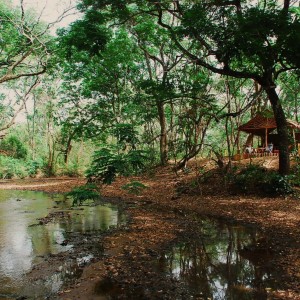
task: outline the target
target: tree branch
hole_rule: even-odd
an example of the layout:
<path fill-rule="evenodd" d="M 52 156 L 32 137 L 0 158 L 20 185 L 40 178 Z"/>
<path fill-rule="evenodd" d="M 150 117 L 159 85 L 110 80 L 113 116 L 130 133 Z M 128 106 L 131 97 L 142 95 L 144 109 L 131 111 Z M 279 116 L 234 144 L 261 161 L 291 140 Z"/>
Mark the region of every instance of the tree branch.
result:
<path fill-rule="evenodd" d="M 261 94 L 263 90 L 261 86 L 260 88 L 257 92 L 252 95 L 252 99 L 249 101 L 247 105 L 238 111 L 236 112 L 226 113 L 217 118 L 219 119 L 218 120 L 222 119 L 226 117 L 236 117 L 242 114 L 246 111 L 256 102 L 258 98 Z"/>
<path fill-rule="evenodd" d="M 4 76 L 0 77 L 0 83 L 1 83 L 17 79 L 23 77 L 28 77 L 40 75 L 46 72 L 46 66 L 42 66 L 42 70 L 41 68 L 40 70 L 35 72 L 31 72 L 15 74 L 9 73 L 11 74 L 5 74 Z"/>
<path fill-rule="evenodd" d="M 227 65 L 222 68 L 215 67 L 214 65 L 210 64 L 189 51 L 189 50 L 184 47 L 178 40 L 176 34 L 172 28 L 167 24 L 163 22 L 163 13 L 161 8 L 159 4 L 157 4 L 158 14 L 159 14 L 158 19 L 158 24 L 167 29 L 170 33 L 172 40 L 182 53 L 191 59 L 192 62 L 205 68 L 213 72 L 221 75 L 225 75 L 237 78 L 246 78 L 253 79 L 259 82 L 261 81 L 261 78 L 255 73 L 244 71 L 237 71 L 230 69 L 228 65 Z M 212 54 L 214 53 L 209 53 Z"/>
<path fill-rule="evenodd" d="M 34 82 L 30 87 L 22 98 L 23 102 L 21 105 L 14 114 L 11 120 L 4 127 L 0 128 L 0 132 L 6 130 L 15 124 L 15 121 L 19 113 L 26 107 L 26 103 L 29 97 L 29 95 L 34 88 L 40 83 L 39 78 L 40 77 L 37 77 Z M 2 137 L 5 136 L 5 133 L 3 134 L 0 133 L 1 138 Z"/>

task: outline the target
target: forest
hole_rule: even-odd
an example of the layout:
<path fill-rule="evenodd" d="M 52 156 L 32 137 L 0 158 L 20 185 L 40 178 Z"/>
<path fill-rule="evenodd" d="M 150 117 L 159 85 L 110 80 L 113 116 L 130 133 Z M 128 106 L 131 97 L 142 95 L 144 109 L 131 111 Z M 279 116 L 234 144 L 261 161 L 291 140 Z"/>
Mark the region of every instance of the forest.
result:
<path fill-rule="evenodd" d="M 53 193 L 67 193 L 73 200 L 73 207 L 102 196 L 122 199 L 130 207 L 126 209 L 134 221 L 130 231 L 130 240 L 135 240 L 132 250 L 123 240 L 126 230 L 105 241 L 103 248 L 119 243 L 134 262 L 131 270 L 129 261 L 116 256 L 108 263 L 107 272 L 98 288 L 103 295 L 108 287 L 118 282 L 120 291 L 108 288 L 111 298 L 89 297 L 96 299 L 299 299 L 299 242 L 300 128 L 300 0 L 205 0 L 201 1 L 193 0 L 79 0 L 69 5 L 54 22 L 45 22 L 39 13 L 26 7 L 23 1 L 0 0 L 0 185 L 12 185 L 18 189 L 41 190 Z M 159 288 L 139 291 L 148 284 L 146 275 L 138 272 L 149 268 L 150 259 L 143 266 L 139 265 L 144 256 L 151 256 L 184 231 L 189 238 L 172 254 L 161 255 L 164 265 L 179 255 L 190 255 L 191 261 L 201 246 L 196 243 L 200 220 L 193 215 L 197 210 L 198 215 L 248 224 L 254 224 L 264 231 L 265 237 L 258 241 L 258 234 L 249 233 L 249 238 L 261 257 L 270 255 L 264 250 L 273 248 L 275 253 L 286 253 L 277 262 L 276 272 L 287 274 L 281 286 L 266 285 L 263 292 L 257 286 L 240 297 L 237 291 L 219 296 L 207 285 L 206 290 L 187 292 L 169 280 L 164 284 L 160 277 L 148 279 Z M 240 232 L 222 223 L 228 230 L 231 240 L 236 242 L 240 251 Z M 76 289 L 67 289 L 61 293 L 63 299 L 79 299 Z M 77 18 L 63 28 L 56 25 L 71 13 Z M 43 182 L 50 182 L 62 181 L 58 189 L 42 187 Z M 218 236 L 220 228 L 212 228 L 204 222 L 200 231 L 207 226 L 212 234 Z M 196 268 L 214 266 L 212 258 Z M 124 288 L 129 277 L 133 278 L 129 290 Z M 135 226 L 143 228 L 143 234 L 135 231 Z M 49 221 L 45 216 L 40 222 L 47 225 Z M 214 250 L 209 254 L 217 252 L 217 246 L 208 245 Z M 150 225 L 144 220 L 152 219 L 156 220 Z M 135 247 L 143 248 L 140 254 Z M 283 239 L 291 233 L 290 240 Z M 174 284 L 174 289 L 166 288 Z"/>
<path fill-rule="evenodd" d="M 40 21 L 37 15 L 1 3 L 1 145 L 1 178 L 34 176 L 39 173 L 47 176 L 60 175 L 85 175 L 99 177 L 109 181 L 117 174 L 134 173 L 158 164 L 165 165 L 172 161 L 178 170 L 183 168 L 190 159 L 197 157 L 230 158 L 245 150 L 247 135 L 237 129 L 257 113 L 268 109 L 277 122 L 279 158 L 279 173 L 287 176 L 290 172 L 290 152 L 297 151 L 287 127 L 287 118 L 298 122 L 299 114 L 298 100 L 299 96 L 299 9 L 294 1 L 286 1 L 283 8 L 275 0 L 248 6 L 242 2 L 190 4 L 178 1 L 163 3 L 111 1 L 83 1 L 77 6 L 82 12 L 82 17 L 63 29 L 58 29 L 56 38 L 49 33 L 49 25 Z"/>

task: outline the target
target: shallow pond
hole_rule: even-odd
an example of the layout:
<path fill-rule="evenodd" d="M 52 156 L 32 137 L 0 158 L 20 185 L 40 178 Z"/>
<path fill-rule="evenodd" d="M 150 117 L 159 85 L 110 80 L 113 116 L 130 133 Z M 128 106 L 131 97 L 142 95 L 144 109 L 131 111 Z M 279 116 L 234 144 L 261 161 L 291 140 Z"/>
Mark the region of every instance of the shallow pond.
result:
<path fill-rule="evenodd" d="M 54 299 L 57 292 L 80 277 L 85 264 L 98 259 L 103 254 L 102 243 L 102 233 L 111 227 L 115 227 L 125 223 L 125 218 L 121 211 L 112 205 L 99 203 L 81 207 L 71 207 L 72 202 L 62 195 L 53 195 L 40 192 L 22 191 L 0 191 L 0 300 L 7 299 Z M 268 247 L 267 237 L 262 236 L 255 228 L 233 225 L 207 219 L 198 221 L 198 227 L 183 237 L 170 248 L 161 253 L 149 266 L 159 278 L 166 281 L 166 294 L 169 287 L 167 282 L 177 282 L 175 299 L 252 300 L 267 299 L 267 290 L 280 288 L 280 276 L 274 272 L 272 265 L 272 251 Z M 134 286 L 128 285 L 121 289 L 105 287 L 106 292 L 100 289 L 98 295 L 104 295 L 108 297 L 121 297 L 131 299 L 152 299 L 155 294 L 154 286 L 140 286 L 137 294 Z"/>
<path fill-rule="evenodd" d="M 96 255 L 101 253 L 101 244 L 98 239 L 93 241 L 95 233 L 99 236 L 105 230 L 113 226 L 117 226 L 124 221 L 123 215 L 113 205 L 95 205 L 76 208 L 71 208 L 71 202 L 64 195 L 53 195 L 40 192 L 1 190 L 0 195 L 0 299 L 14 299 L 21 296 L 37 299 L 43 299 L 57 292 L 65 282 L 80 275 L 81 270 L 80 266 L 91 260 Z M 49 262 L 51 257 L 67 251 L 72 252 L 76 235 L 80 237 L 80 242 L 84 245 L 82 253 L 77 254 L 73 260 L 63 260 L 56 271 L 42 280 L 30 279 L 27 275 L 39 265 Z M 50 213 L 51 220 L 46 219 Z M 93 245 L 87 243 L 92 241 Z"/>
<path fill-rule="evenodd" d="M 154 260 L 145 261 L 144 268 L 151 277 L 142 274 L 138 268 L 137 273 L 140 278 L 136 278 L 136 282 L 142 282 L 137 284 L 124 284 L 105 279 L 97 284 L 97 295 L 105 296 L 109 299 L 130 299 L 143 300 L 147 299 L 198 300 L 269 300 L 268 292 L 281 288 L 280 279 L 281 274 L 276 273 L 273 266 L 274 258 L 272 251 L 269 247 L 267 237 L 263 236 L 256 228 L 241 226 L 225 223 L 210 219 L 202 219 L 197 222 L 193 229 L 188 231 L 171 245 L 167 246 Z"/>
<path fill-rule="evenodd" d="M 263 236 L 254 228 L 232 225 L 210 220 L 203 220 L 199 226 L 197 234 L 190 237 L 186 237 L 169 251 L 161 254 L 157 263 L 157 267 L 160 272 L 164 272 L 165 276 L 174 278 L 180 282 L 188 292 L 192 299 L 207 299 L 222 300 L 227 299 L 234 300 L 267 299 L 267 291 L 273 289 L 280 288 L 280 276 L 274 272 L 272 264 L 272 251 L 268 247 L 267 238 Z"/>

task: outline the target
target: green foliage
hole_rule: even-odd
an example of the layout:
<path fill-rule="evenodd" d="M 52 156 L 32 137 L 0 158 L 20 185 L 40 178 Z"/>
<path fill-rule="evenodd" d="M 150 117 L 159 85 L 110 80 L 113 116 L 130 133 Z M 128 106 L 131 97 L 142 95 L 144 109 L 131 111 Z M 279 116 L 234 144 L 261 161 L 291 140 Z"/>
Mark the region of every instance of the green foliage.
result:
<path fill-rule="evenodd" d="M 233 169 L 231 174 L 229 174 L 229 182 L 231 183 L 230 188 L 233 188 L 234 191 L 249 194 L 261 194 L 271 196 L 284 196 L 290 194 L 294 192 L 292 185 L 291 176 L 282 176 L 277 172 L 268 170 L 260 166 L 251 164 L 242 169 Z"/>
<path fill-rule="evenodd" d="M 94 158 L 92 162 L 91 166 L 87 171 L 86 175 L 89 181 L 94 181 L 92 180 L 101 181 L 104 183 L 109 184 L 113 182 L 119 170 L 121 170 L 124 168 L 123 163 L 122 156 L 113 152 L 108 148 L 102 148 L 94 153 Z"/>
<path fill-rule="evenodd" d="M 122 150 L 125 150 L 127 145 L 130 145 L 131 148 L 134 149 L 136 148 L 136 144 L 139 142 L 138 138 L 138 134 L 133 125 L 131 124 L 116 124 L 114 128 L 113 129 L 113 135 L 117 137 L 117 141 L 120 147 L 124 149 Z"/>
<path fill-rule="evenodd" d="M 293 184 L 298 187 L 300 186 L 300 157 L 297 155 L 295 155 L 294 158 L 293 157 L 295 163 L 293 165 L 291 172 L 292 176 L 291 174 Z"/>
<path fill-rule="evenodd" d="M 138 126 L 138 139 L 149 143 L 154 151 L 161 147 L 162 162 L 173 155 L 176 159 L 183 155 L 188 159 L 202 151 L 204 143 L 212 136 L 215 144 L 227 144 L 228 155 L 237 148 L 239 136 L 235 131 L 241 120 L 240 115 L 234 111 L 243 111 L 252 105 L 253 80 L 268 92 L 261 97 L 268 97 L 274 108 L 277 102 L 277 94 L 268 91 L 279 84 L 278 78 L 286 71 L 293 72 L 300 67 L 299 43 L 300 37 L 299 9 L 292 2 L 264 1 L 239 1 L 233 5 L 227 1 L 179 1 L 176 6 L 174 15 L 174 1 L 81 0 L 79 6 L 84 16 L 79 22 L 75 22 L 64 35 L 67 50 L 73 51 L 74 59 L 67 68 L 68 72 L 67 89 L 72 85 L 81 89 L 78 102 L 71 101 L 78 110 L 71 118 L 75 125 L 85 123 L 84 129 L 90 133 L 108 132 L 116 123 L 127 124 L 133 123 Z M 120 133 L 125 139 L 117 137 L 121 151 L 134 145 L 122 131 L 129 128 L 119 128 L 114 137 Z M 219 77 L 211 76 L 210 72 L 225 76 L 227 83 L 218 92 L 218 98 L 213 95 L 217 90 L 212 82 Z M 87 110 L 82 108 L 82 97 L 92 99 L 93 103 Z M 240 86 L 231 87 L 230 76 L 241 79 Z M 279 138 L 280 149 L 288 146 L 284 138 Z M 107 112 L 105 117 L 99 115 L 92 121 L 95 111 Z M 289 173 L 281 158 L 281 174 Z M 219 132 L 216 127 L 210 130 L 214 118 L 218 122 Z M 252 88 L 245 88 L 245 79 L 251 81 Z M 280 151 L 280 157 L 286 156 L 287 151 Z M 79 120 L 86 115 L 86 123 Z M 112 32 L 104 32 L 108 27 Z M 201 66 L 211 72 L 201 70 Z M 191 99 L 198 100 L 193 105 Z M 84 132 L 78 127 L 78 133 Z M 285 132 L 279 128 L 279 134 Z M 160 128 L 168 134 L 160 132 Z M 169 149 L 164 145 L 169 143 Z M 225 97 L 225 92 L 230 94 Z"/>
<path fill-rule="evenodd" d="M 293 16 L 293 10 L 289 12 L 284 13 L 275 1 L 269 1 L 268 5 L 264 7 L 260 7 L 260 5 L 242 5 L 241 13 L 237 13 L 233 7 L 218 5 L 207 6 L 205 2 L 195 2 L 183 12 L 183 23 L 177 31 L 182 34 L 188 34 L 193 39 L 195 32 L 204 39 L 213 43 L 216 49 L 216 57 L 221 61 L 237 69 L 242 70 L 247 69 L 261 74 L 264 69 L 275 64 L 282 58 L 285 62 L 299 66 L 299 44 L 295 41 L 299 41 L 299 19 Z M 256 24 L 261 24 L 261 27 L 258 31 Z M 292 56 L 293 52 L 298 54 Z"/>
<path fill-rule="evenodd" d="M 1 26 L 0 37 L 0 76 L 3 80 L 2 82 L 13 80 L 22 77 L 34 77 L 38 73 L 43 73 L 44 71 L 41 66 L 46 66 L 48 59 L 48 47 L 52 40 L 49 35 L 45 23 L 40 22 L 39 16 L 35 15 L 33 11 L 27 11 L 12 7 L 11 1 L 0 1 L 0 22 Z M 14 70 L 11 74 L 5 78 L 4 74 L 9 74 L 10 70 Z"/>
<path fill-rule="evenodd" d="M 21 160 L 6 156 L 1 156 L 0 154 L 0 178 L 5 179 L 18 178 L 35 177 L 38 173 L 38 171 L 42 169 L 42 161 L 29 160 L 27 161 Z"/>
<path fill-rule="evenodd" d="M 85 15 L 83 19 L 75 21 L 76 22 L 72 23 L 68 30 L 65 29 L 58 32 L 60 36 L 60 43 L 59 47 L 64 49 L 66 57 L 69 59 L 77 59 L 76 50 L 80 52 L 86 52 L 93 56 L 94 55 L 98 55 L 101 50 L 103 50 L 108 40 L 110 33 L 108 28 L 103 24 L 104 20 L 103 14 L 94 10 L 89 10 Z"/>
<path fill-rule="evenodd" d="M 51 177 L 55 175 L 54 166 L 55 165 L 49 165 L 48 161 L 44 160 L 42 164 L 41 171 L 42 169 L 43 174 L 47 177 Z"/>
<path fill-rule="evenodd" d="M 93 184 L 88 184 L 75 188 L 66 195 L 69 196 L 73 199 L 73 206 L 81 205 L 85 202 L 89 200 L 95 201 L 95 200 L 99 199 L 100 195 L 99 189 L 98 189 L 97 185 Z"/>
<path fill-rule="evenodd" d="M 149 160 L 149 154 L 147 151 L 141 150 L 131 150 L 125 155 L 125 159 L 127 162 L 127 172 L 123 172 L 124 175 L 129 174 L 127 175 L 135 174 L 135 175 L 139 173 L 144 169 L 146 165 Z"/>
<path fill-rule="evenodd" d="M 63 170 L 62 174 L 70 177 L 78 177 L 82 175 L 80 172 L 78 163 L 77 162 L 73 162 L 71 163 L 70 163 L 66 166 L 64 166 L 64 170 Z"/>
<path fill-rule="evenodd" d="M 138 181 L 131 181 L 130 183 L 126 184 L 121 187 L 123 190 L 127 191 L 132 194 L 136 195 L 140 195 L 141 194 L 143 190 L 147 188 L 148 187 Z"/>
<path fill-rule="evenodd" d="M 117 175 L 130 176 L 128 175 L 136 174 L 143 170 L 148 160 L 147 152 L 140 150 L 131 150 L 127 153 L 118 153 L 116 148 L 112 147 L 104 147 L 99 150 L 95 152 L 93 161 L 91 165 L 86 174 L 89 181 L 100 181 L 106 184 L 112 183 L 115 179 Z"/>
<path fill-rule="evenodd" d="M 4 179 L 19 178 L 23 178 L 27 176 L 28 175 L 24 161 L 10 157 L 2 156 L 0 156 L 0 178 Z"/>
<path fill-rule="evenodd" d="M 42 169 L 43 163 L 42 161 L 29 160 L 27 161 L 26 162 L 26 170 L 29 177 L 35 177 L 36 174 L 37 176 L 38 171 Z"/>
<path fill-rule="evenodd" d="M 292 176 L 288 175 L 283 176 L 276 172 L 272 172 L 269 177 L 266 181 L 266 186 L 264 190 L 269 194 L 274 195 L 278 195 L 282 196 L 292 194 L 295 192 L 293 186 Z"/>
<path fill-rule="evenodd" d="M 0 141 L 0 150 L 4 151 L 7 155 L 17 159 L 25 159 L 27 155 L 27 150 L 23 143 L 22 143 L 18 137 L 14 135 L 11 135 Z"/>

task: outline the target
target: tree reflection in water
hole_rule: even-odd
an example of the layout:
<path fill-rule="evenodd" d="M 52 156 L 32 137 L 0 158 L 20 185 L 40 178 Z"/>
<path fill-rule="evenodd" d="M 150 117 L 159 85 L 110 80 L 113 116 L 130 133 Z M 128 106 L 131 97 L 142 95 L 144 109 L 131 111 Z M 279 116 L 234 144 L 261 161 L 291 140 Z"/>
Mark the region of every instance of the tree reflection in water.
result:
<path fill-rule="evenodd" d="M 255 229 L 216 223 L 208 220 L 202 221 L 196 234 L 185 239 L 185 241 L 173 247 L 170 252 L 162 254 L 159 259 L 159 269 L 165 272 L 167 276 L 171 276 L 184 283 L 187 289 L 195 296 L 201 297 L 205 299 L 231 299 L 235 300 L 252 299 L 267 299 L 266 288 L 278 288 L 278 282 L 276 282 L 271 266 L 271 256 L 267 248 L 262 248 L 260 242 L 264 239 Z"/>

